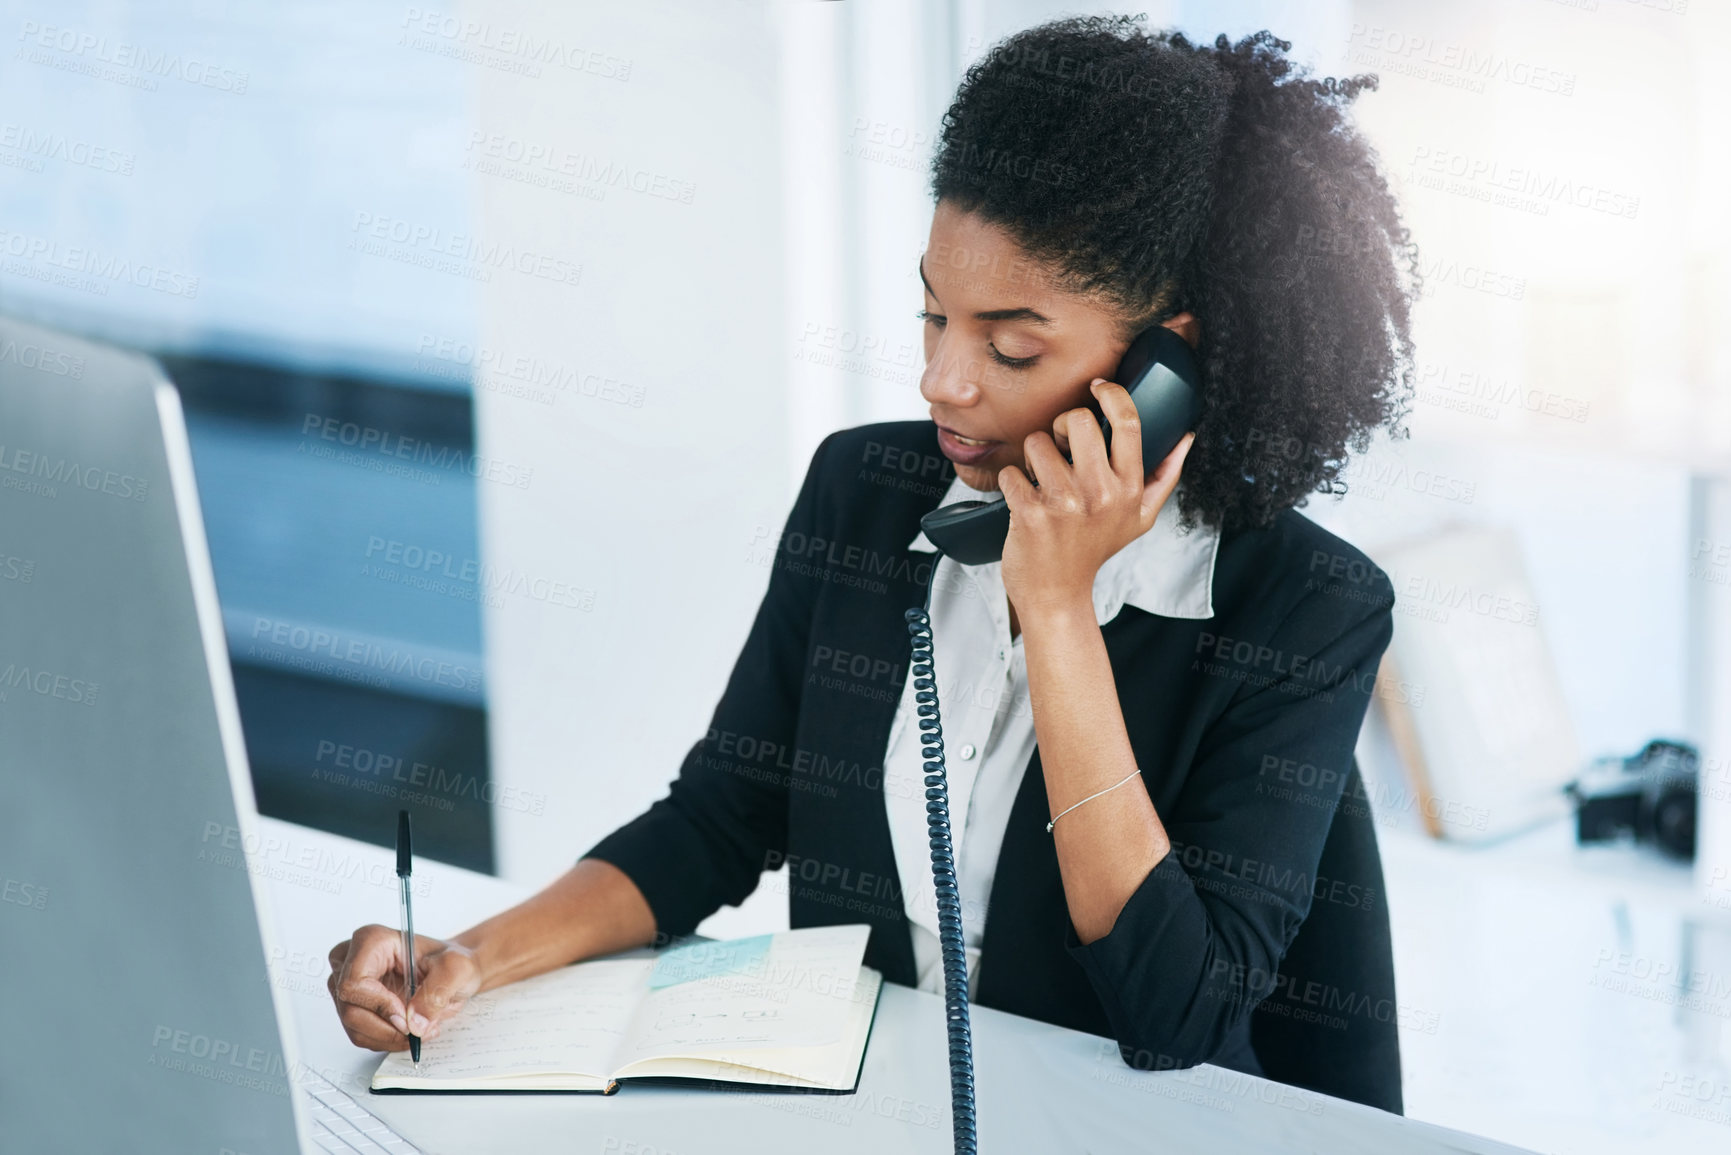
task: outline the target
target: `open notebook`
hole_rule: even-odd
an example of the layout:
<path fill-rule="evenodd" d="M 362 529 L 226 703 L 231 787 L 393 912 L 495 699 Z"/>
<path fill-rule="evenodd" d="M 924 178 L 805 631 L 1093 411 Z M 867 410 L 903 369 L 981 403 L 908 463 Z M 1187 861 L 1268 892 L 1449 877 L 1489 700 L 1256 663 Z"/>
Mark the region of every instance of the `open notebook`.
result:
<path fill-rule="evenodd" d="M 446 1024 L 437 1039 L 424 1041 L 418 1073 L 406 1052 L 389 1053 L 372 1076 L 372 1091 L 585 1091 L 612 1093 L 627 1078 L 673 1078 L 727 1081 L 788 1089 L 843 1091 L 855 1089 L 881 986 L 880 972 L 861 965 L 870 929 L 865 924 L 803 929 L 723 942 L 702 942 L 663 951 L 658 957 L 606 959 L 577 964 L 483 993 Z"/>

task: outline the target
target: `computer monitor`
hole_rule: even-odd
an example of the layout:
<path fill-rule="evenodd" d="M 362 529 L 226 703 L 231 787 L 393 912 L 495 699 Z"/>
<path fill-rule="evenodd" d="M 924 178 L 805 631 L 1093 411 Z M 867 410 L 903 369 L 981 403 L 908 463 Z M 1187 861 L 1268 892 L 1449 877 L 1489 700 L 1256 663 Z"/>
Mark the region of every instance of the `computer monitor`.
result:
<path fill-rule="evenodd" d="M 234 845 L 257 846 L 252 787 L 178 393 L 152 359 L 0 316 L 0 1041 L 0 1148 L 28 1153 L 109 1151 L 263 1155 L 300 1150 L 309 1112 L 295 1092 L 296 1052 L 286 994 L 268 978 L 273 932 L 262 881 Z"/>

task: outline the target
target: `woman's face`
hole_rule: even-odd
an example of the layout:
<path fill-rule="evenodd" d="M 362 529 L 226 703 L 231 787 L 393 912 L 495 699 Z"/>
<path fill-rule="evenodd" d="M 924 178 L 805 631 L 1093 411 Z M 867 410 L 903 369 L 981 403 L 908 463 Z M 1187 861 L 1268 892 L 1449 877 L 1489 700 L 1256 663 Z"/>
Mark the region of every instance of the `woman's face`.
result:
<path fill-rule="evenodd" d="M 1059 413 L 1091 403 L 1090 382 L 1098 376 L 1110 380 L 1129 341 L 1120 335 L 1120 317 L 1098 301 L 1058 289 L 1005 231 L 940 200 L 935 211 L 927 248 L 919 264 L 925 284 L 924 368 L 920 390 L 938 427 L 939 446 L 966 484 L 981 491 L 996 491 L 998 471 L 1009 465 L 1024 466 L 1023 439 L 1037 431 L 1049 431 Z"/>

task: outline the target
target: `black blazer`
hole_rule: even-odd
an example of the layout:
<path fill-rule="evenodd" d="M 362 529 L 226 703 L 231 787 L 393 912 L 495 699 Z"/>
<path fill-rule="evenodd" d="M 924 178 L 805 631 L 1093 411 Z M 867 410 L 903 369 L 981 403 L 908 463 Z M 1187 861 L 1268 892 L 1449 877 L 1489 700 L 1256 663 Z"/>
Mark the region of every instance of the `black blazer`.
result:
<path fill-rule="evenodd" d="M 1102 628 L 1132 749 L 1173 847 L 1129 899 L 1109 934 L 1085 946 L 1075 936 L 1064 899 L 1038 749 L 1025 771 L 1004 838 L 983 930 L 975 1003 L 1116 1039 L 1125 1061 L 1142 1068 L 1186 1067 L 1211 1060 L 1249 1070 L 1250 1012 L 1277 987 L 1278 966 L 1315 900 L 1386 917 L 1381 897 L 1353 880 L 1319 877 L 1318 868 L 1392 623 L 1390 581 L 1356 549 L 1290 509 L 1268 528 L 1224 533 L 1213 572 L 1213 619 L 1168 619 L 1126 605 Z M 923 603 L 933 555 L 906 548 L 954 475 L 927 420 L 839 430 L 821 442 L 775 549 L 769 587 L 705 736 L 692 747 L 667 795 L 588 852 L 623 869 L 643 891 L 663 936 L 686 935 L 720 906 L 745 900 L 765 870 L 788 865 L 791 926 L 870 923 L 866 961 L 894 982 L 915 983 L 914 958 L 882 791 L 924 789 L 919 782 L 884 782 L 882 759 L 911 654 L 904 610 Z"/>

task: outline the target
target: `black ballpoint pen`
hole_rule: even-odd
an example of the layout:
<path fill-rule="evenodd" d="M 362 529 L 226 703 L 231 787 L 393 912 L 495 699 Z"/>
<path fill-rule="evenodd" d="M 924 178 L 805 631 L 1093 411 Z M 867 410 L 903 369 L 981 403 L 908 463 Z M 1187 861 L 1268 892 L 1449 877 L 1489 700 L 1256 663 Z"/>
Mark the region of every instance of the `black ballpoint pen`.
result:
<path fill-rule="evenodd" d="M 412 853 L 409 811 L 399 810 L 396 841 L 397 859 L 396 873 L 399 879 L 403 947 L 406 983 L 405 1013 L 408 1009 L 407 1002 L 412 999 L 416 988 L 416 969 L 414 957 L 414 935 L 412 917 L 411 894 Z M 421 1039 L 412 1032 L 407 1035 L 412 1061 L 419 1067 Z"/>

